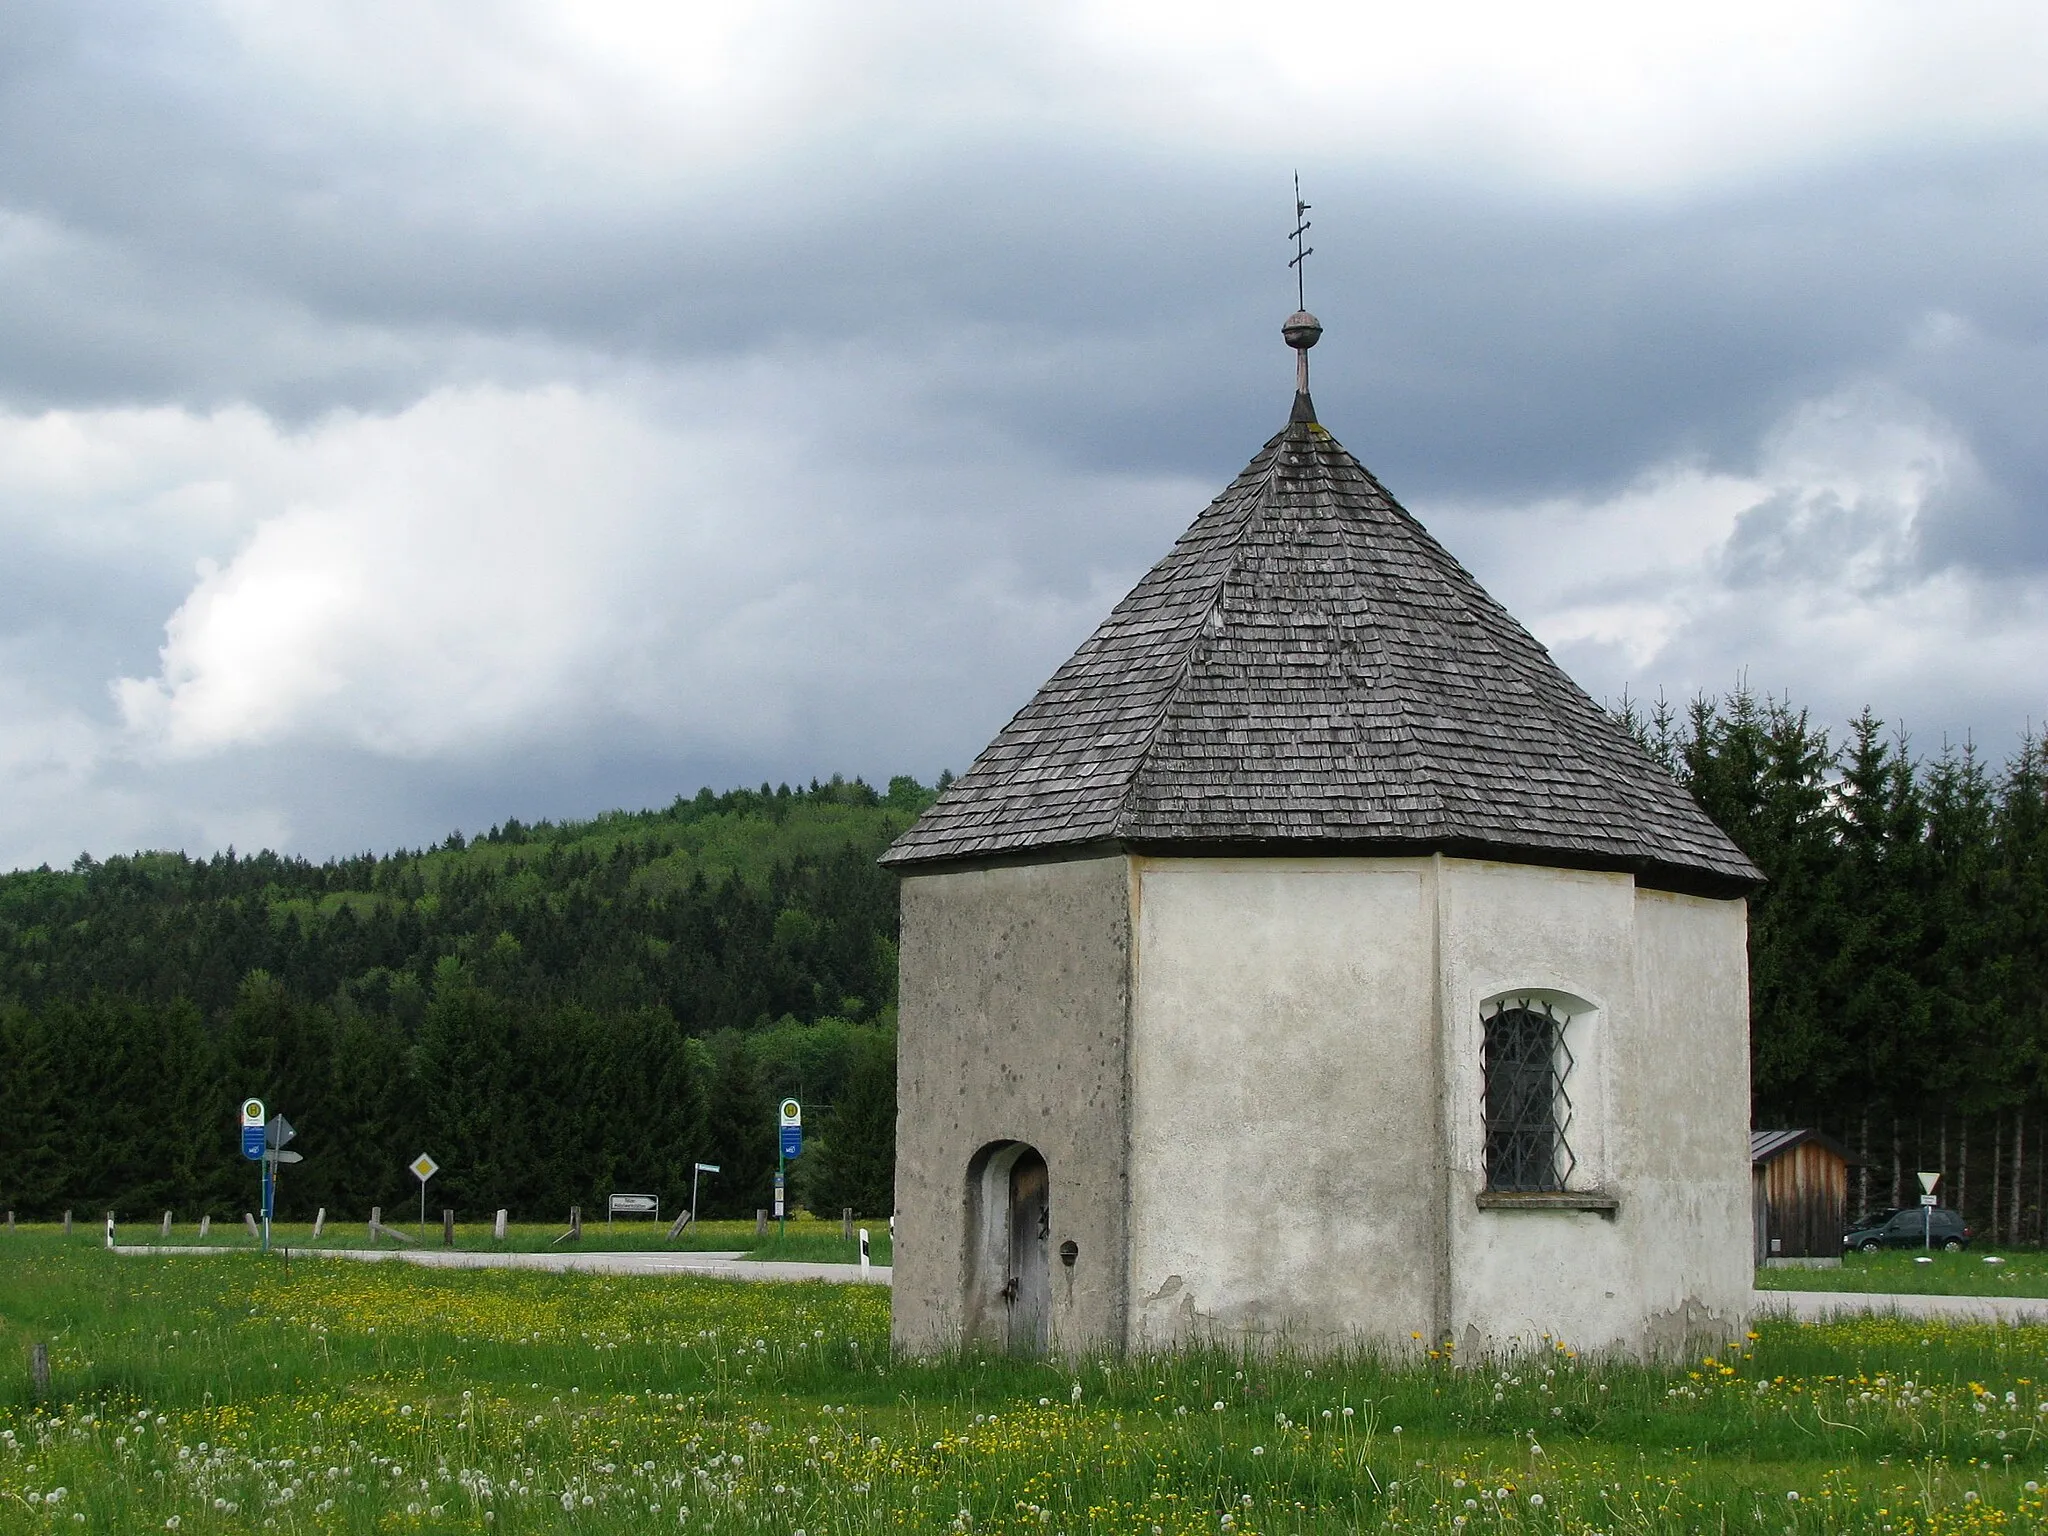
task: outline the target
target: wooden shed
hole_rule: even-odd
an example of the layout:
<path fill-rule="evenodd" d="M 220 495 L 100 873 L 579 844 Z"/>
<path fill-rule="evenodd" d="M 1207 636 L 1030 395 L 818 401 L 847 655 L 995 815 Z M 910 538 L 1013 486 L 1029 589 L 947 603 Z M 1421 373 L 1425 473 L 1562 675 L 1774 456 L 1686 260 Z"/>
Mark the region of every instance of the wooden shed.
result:
<path fill-rule="evenodd" d="M 1846 1226 L 1849 1153 L 1831 1138 L 1813 1129 L 1752 1131 L 1751 1138 L 1755 1257 L 1760 1264 L 1768 1259 L 1840 1259 Z"/>

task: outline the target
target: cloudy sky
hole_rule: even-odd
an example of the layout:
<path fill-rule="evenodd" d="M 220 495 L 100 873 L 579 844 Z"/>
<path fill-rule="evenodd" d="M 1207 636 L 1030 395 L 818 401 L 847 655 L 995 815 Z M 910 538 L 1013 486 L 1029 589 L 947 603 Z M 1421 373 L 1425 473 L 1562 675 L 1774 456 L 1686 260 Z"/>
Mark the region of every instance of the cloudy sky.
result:
<path fill-rule="evenodd" d="M 318 856 L 750 782 L 959 769 L 1286 416 L 1289 174 L 1315 203 L 1309 301 L 1327 327 L 1315 360 L 1319 414 L 1598 697 L 1724 690 L 1743 677 L 1837 722 L 1867 702 L 1929 749 L 1967 734 L 2001 757 L 2048 711 L 2048 9 L 2028 3 L 1331 5 L 834 3 L 563 0 L 9 0 L 0 27 L 0 868 L 148 847 L 278 846 Z"/>

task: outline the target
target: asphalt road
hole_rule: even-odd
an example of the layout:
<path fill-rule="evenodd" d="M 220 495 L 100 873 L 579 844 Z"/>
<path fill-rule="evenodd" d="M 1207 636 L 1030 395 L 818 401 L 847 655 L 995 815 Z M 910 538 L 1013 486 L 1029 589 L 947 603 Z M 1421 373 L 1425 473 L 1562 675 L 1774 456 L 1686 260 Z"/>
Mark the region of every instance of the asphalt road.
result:
<path fill-rule="evenodd" d="M 1825 1321 L 1835 1317 L 1877 1313 L 1934 1320 L 2012 1323 L 2048 1323 L 2048 1298 L 1992 1297 L 1919 1294 L 1770 1290 L 1755 1292 L 1757 1311 L 1787 1313 L 1799 1321 Z"/>
<path fill-rule="evenodd" d="M 892 1272 L 888 1266 L 872 1266 L 865 1278 L 855 1264 L 749 1261 L 734 1252 L 615 1251 L 611 1252 L 497 1252 L 441 1249 L 379 1250 L 290 1248 L 293 1258 L 342 1258 L 363 1261 L 400 1261 L 431 1267 L 466 1269 L 509 1268 L 625 1274 L 693 1274 L 735 1279 L 783 1281 L 816 1280 L 889 1285 Z M 120 1245 L 114 1251 L 126 1255 L 198 1255 L 249 1251 L 246 1247 L 155 1245 Z"/>
<path fill-rule="evenodd" d="M 874 1265 L 865 1276 L 852 1264 L 749 1261 L 738 1252 L 619 1251 L 609 1252 L 496 1252 L 440 1249 L 380 1250 L 291 1249 L 292 1256 L 404 1262 L 443 1268 L 519 1268 L 623 1274 L 690 1274 L 749 1280 L 891 1284 L 892 1268 Z M 1800 1321 L 1825 1321 L 1835 1317 L 1877 1313 L 1912 1318 L 2001 1323 L 2048 1323 L 2048 1299 L 1885 1293 L 1773 1290 L 1754 1293 L 1758 1312 L 1786 1314 Z M 249 1251 L 243 1248 L 124 1244 L 115 1250 L 126 1255 L 199 1255 Z"/>

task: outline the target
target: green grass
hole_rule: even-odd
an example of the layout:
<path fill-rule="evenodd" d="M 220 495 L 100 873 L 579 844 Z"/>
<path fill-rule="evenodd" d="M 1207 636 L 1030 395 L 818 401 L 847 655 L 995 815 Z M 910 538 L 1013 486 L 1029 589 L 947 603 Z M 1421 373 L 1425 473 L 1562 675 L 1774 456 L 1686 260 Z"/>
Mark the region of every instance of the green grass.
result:
<path fill-rule="evenodd" d="M 857 1264 L 859 1259 L 858 1237 L 850 1240 L 842 1237 L 840 1223 L 815 1222 L 789 1225 L 784 1235 L 778 1237 L 771 1222 L 769 1238 L 763 1243 L 752 1244 L 747 1257 L 754 1260 Z M 866 1222 L 870 1237 L 870 1261 L 877 1265 L 890 1265 L 891 1246 L 887 1220 Z"/>
<path fill-rule="evenodd" d="M 1246 1536 L 1295 1531 L 1584 1532 L 1984 1532 L 2038 1529 L 2048 1468 L 2048 1329 L 1922 1325 L 1881 1317 L 1815 1327 L 1770 1321 L 1730 1348 L 1660 1368 L 1584 1358 L 1554 1340 L 1515 1359 L 1467 1360 L 1419 1345 L 1404 1359 L 1208 1349 L 1054 1362 L 961 1353 L 929 1361 L 890 1357 L 886 1291 L 872 1287 L 304 1263 L 246 1254 L 125 1258 L 33 1233 L 0 1251 L 0 1532 L 465 1531 L 943 1532 Z M 39 1397 L 23 1364 L 34 1341 L 48 1344 L 52 1381 Z"/>
<path fill-rule="evenodd" d="M 1763 1268 L 1757 1271 L 1756 1284 L 1759 1289 L 2029 1297 L 2048 1297 L 2048 1254 L 2037 1250 L 1973 1249 L 1953 1254 L 1937 1250 L 1924 1254 L 1892 1249 L 1875 1254 L 1847 1253 L 1840 1269 Z"/>
<path fill-rule="evenodd" d="M 667 1238 L 667 1222 L 586 1222 L 580 1242 L 559 1241 L 567 1228 L 565 1223 L 509 1223 L 505 1240 L 496 1240 L 491 1223 L 457 1223 L 455 1247 L 460 1250 L 494 1252 L 577 1251 L 741 1252 L 756 1260 L 858 1263 L 858 1240 L 841 1238 L 841 1223 L 804 1217 L 792 1218 L 780 1239 L 771 1220 L 767 1239 L 758 1238 L 754 1220 L 707 1221 L 691 1225 L 673 1242 Z M 320 1238 L 314 1239 L 310 1222 L 273 1223 L 272 1247 L 296 1249 L 441 1248 L 441 1227 L 431 1222 L 420 1241 L 407 1245 L 387 1236 L 372 1240 L 363 1221 L 329 1222 Z M 158 1224 L 144 1223 L 117 1227 L 117 1242 L 123 1245 L 246 1249 L 260 1246 L 240 1219 L 214 1223 L 206 1238 L 199 1237 L 196 1223 L 175 1225 L 166 1237 Z M 857 1222 L 871 1230 L 871 1262 L 887 1265 L 890 1249 L 886 1217 Z M 76 1221 L 70 1244 L 93 1249 L 103 1245 L 103 1225 L 98 1222 Z M 17 1226 L 16 1240 L 35 1237 L 63 1242 L 60 1224 L 26 1224 Z M 417 1219 L 399 1223 L 409 1236 L 422 1237 Z M 0 1233 L 0 1262 L 5 1260 L 7 1236 Z"/>

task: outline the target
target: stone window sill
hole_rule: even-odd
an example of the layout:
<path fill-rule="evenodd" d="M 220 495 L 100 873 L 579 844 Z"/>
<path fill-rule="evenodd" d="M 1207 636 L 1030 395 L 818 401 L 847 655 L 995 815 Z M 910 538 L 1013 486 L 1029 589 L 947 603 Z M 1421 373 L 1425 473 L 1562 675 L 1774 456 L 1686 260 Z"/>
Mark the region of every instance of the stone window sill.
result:
<path fill-rule="evenodd" d="M 1477 1196 L 1478 1207 L 1483 1210 L 1522 1211 L 1592 1211 L 1611 1219 L 1617 1214 L 1619 1202 L 1616 1196 L 1598 1191 L 1484 1191 Z"/>

